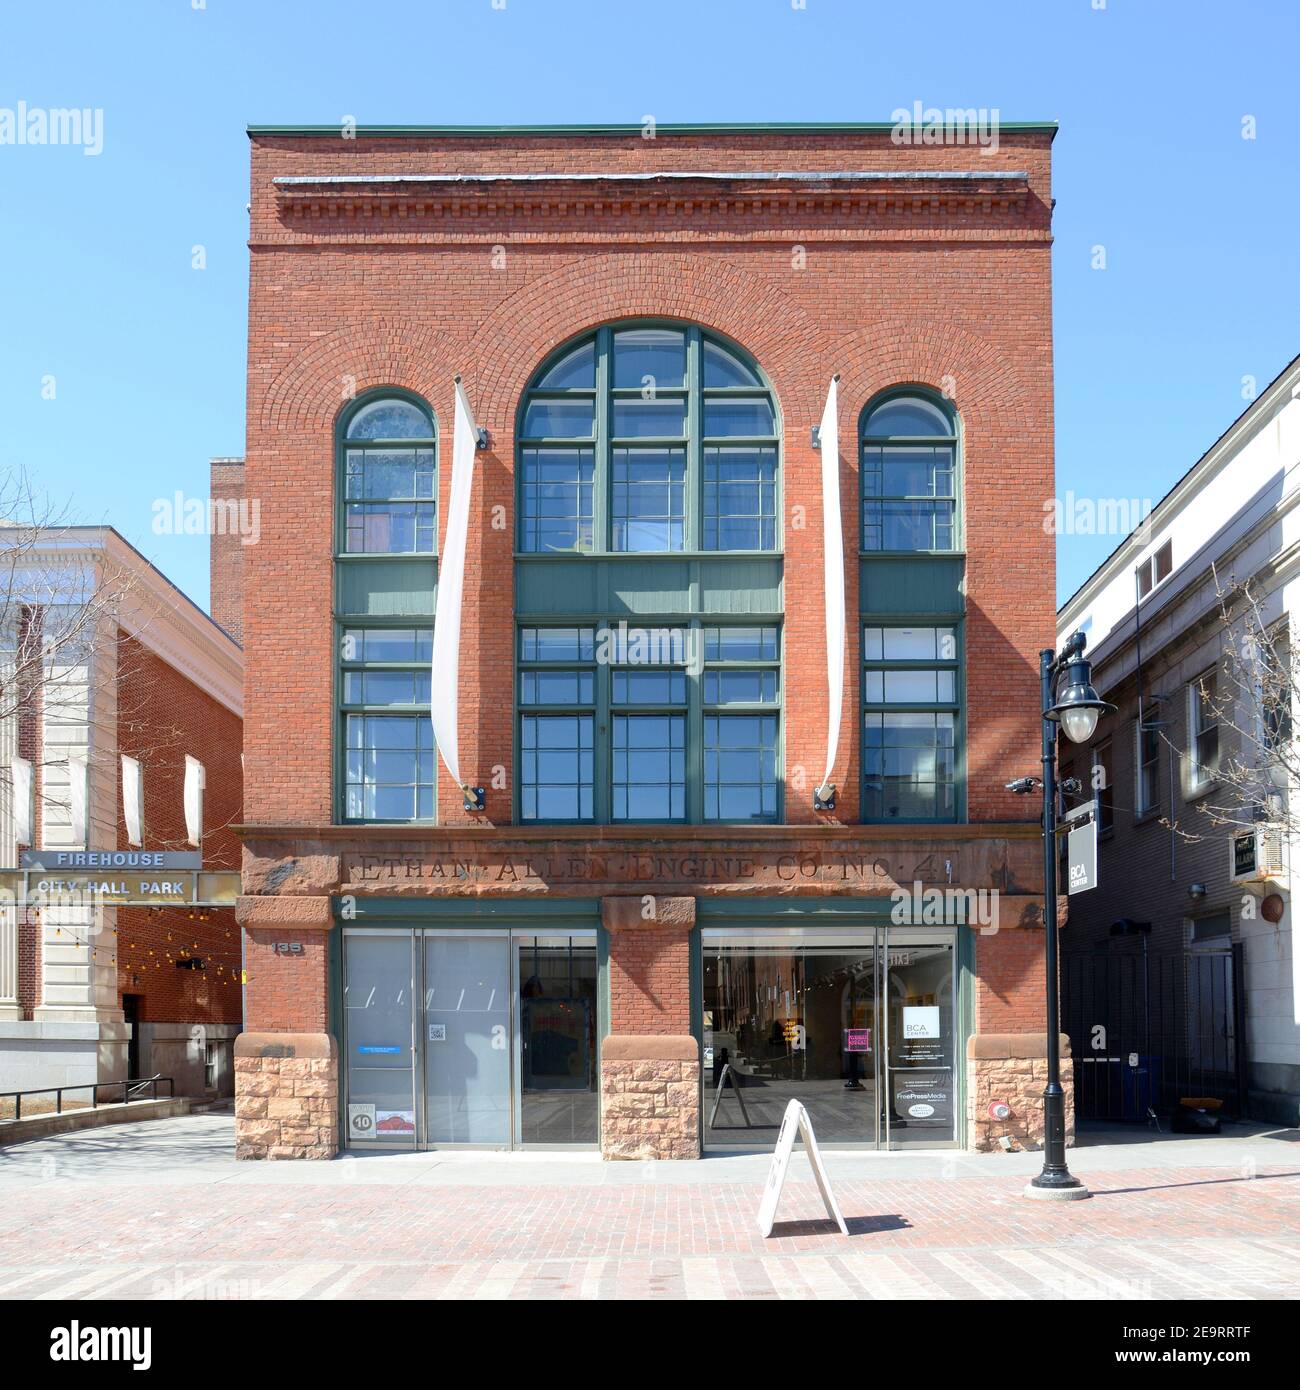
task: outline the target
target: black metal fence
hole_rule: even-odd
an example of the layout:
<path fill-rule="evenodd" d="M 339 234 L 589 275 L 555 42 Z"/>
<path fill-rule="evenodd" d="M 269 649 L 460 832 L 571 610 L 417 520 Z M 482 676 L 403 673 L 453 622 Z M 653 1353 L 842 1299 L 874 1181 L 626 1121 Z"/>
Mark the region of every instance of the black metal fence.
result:
<path fill-rule="evenodd" d="M 1121 949 L 1062 953 L 1062 1026 L 1071 1041 L 1077 1118 L 1137 1122 L 1173 1110 L 1183 1098 L 1212 1098 L 1221 1102 L 1223 1114 L 1239 1117 L 1245 1113 L 1246 1077 L 1242 946 L 1210 951 L 1152 952 L 1143 943 Z"/>
<path fill-rule="evenodd" d="M 24 1096 L 55 1095 L 55 1114 L 63 1114 L 63 1096 L 65 1092 L 91 1092 L 89 1103 L 81 1108 L 96 1109 L 101 1102 L 99 1091 L 110 1092 L 110 1098 L 102 1103 L 111 1104 L 122 1104 L 144 1099 L 159 1100 L 158 1088 L 160 1084 L 165 1084 L 168 1098 L 174 1097 L 174 1082 L 172 1077 L 158 1075 L 148 1078 L 140 1078 L 108 1083 L 100 1082 L 58 1087 L 34 1088 L 18 1091 L 0 1092 L 0 1101 L 13 1100 L 14 1112 L 12 1116 L 0 1115 L 0 1119 L 20 1120 L 22 1116 L 22 1100 Z"/>

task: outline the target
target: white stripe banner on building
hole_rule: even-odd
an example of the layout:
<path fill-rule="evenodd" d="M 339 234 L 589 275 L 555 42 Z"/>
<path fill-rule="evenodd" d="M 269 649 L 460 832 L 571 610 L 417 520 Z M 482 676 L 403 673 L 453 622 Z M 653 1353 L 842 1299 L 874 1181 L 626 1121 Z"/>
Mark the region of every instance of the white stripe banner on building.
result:
<path fill-rule="evenodd" d="M 828 696 L 827 751 L 824 775 L 817 791 L 824 800 L 831 789 L 831 777 L 837 757 L 842 714 L 845 641 L 845 578 L 841 510 L 838 420 L 838 374 L 832 377 L 819 430 L 822 476 L 824 575 Z"/>
<path fill-rule="evenodd" d="M 142 770 L 139 760 L 121 755 L 121 774 L 123 809 L 128 841 L 131 846 L 142 847 L 143 798 Z"/>
<path fill-rule="evenodd" d="M 69 785 L 69 803 L 71 827 L 71 844 L 76 847 L 88 848 L 88 816 L 89 766 L 86 758 L 70 756 L 67 762 Z"/>
<path fill-rule="evenodd" d="M 12 787 L 14 836 L 16 844 L 32 846 L 33 822 L 33 771 L 31 761 L 15 756 L 11 761 L 11 783 Z"/>
<path fill-rule="evenodd" d="M 460 637 L 465 558 L 475 455 L 478 443 L 478 430 L 459 375 L 455 380 L 455 405 L 452 470 L 445 537 L 439 568 L 432 650 L 431 695 L 431 719 L 438 752 L 457 786 L 464 787 L 459 767 L 458 732 L 458 694 Z"/>
<path fill-rule="evenodd" d="M 184 811 L 188 843 L 199 848 L 202 842 L 204 793 L 206 778 L 204 765 L 190 755 L 186 755 L 184 779 Z"/>

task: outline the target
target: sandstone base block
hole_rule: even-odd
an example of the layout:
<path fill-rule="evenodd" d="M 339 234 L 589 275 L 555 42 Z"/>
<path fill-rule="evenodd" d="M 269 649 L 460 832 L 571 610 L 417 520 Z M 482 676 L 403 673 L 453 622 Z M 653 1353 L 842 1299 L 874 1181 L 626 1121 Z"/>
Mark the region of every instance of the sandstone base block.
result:
<path fill-rule="evenodd" d="M 332 1159 L 339 1150 L 338 1094 L 338 1056 L 334 1039 L 328 1034 L 272 1034 L 244 1032 L 235 1041 L 236 1159 Z"/>
<path fill-rule="evenodd" d="M 1036 1151 L 1042 1148 L 1045 1136 L 1043 1093 L 1047 1079 L 1047 1033 L 1022 1035 L 976 1034 L 969 1038 L 967 1052 L 967 1127 L 969 1148 L 986 1153 L 1004 1148 L 1002 1138 L 1008 1138 L 1014 1151 Z M 1068 1036 L 1060 1035 L 1061 1084 L 1065 1094 L 1066 1144 L 1074 1144 L 1073 1074 Z M 1008 1106 L 1011 1114 L 1003 1120 L 992 1117 L 991 1108 L 1001 1102 Z"/>
<path fill-rule="evenodd" d="M 698 1044 L 691 1036 L 617 1035 L 605 1038 L 601 1052 L 602 1157 L 613 1160 L 694 1159 L 700 1158 L 700 1069 Z"/>

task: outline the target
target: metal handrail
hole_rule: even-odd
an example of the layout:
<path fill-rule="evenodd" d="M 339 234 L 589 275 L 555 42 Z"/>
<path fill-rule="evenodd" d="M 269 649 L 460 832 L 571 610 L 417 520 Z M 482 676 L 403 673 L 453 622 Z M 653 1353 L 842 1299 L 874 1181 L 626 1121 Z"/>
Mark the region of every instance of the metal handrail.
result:
<path fill-rule="evenodd" d="M 99 1105 L 98 1090 L 121 1087 L 122 1093 L 121 1104 L 129 1104 L 132 1099 L 141 1099 L 140 1092 L 146 1087 L 150 1088 L 150 1099 L 158 1100 L 158 1087 L 160 1083 L 166 1083 L 169 1099 L 174 1097 L 174 1080 L 169 1076 L 156 1074 L 148 1078 L 131 1078 L 118 1082 L 98 1082 L 56 1087 L 33 1088 L 17 1091 L 0 1091 L 0 1101 L 11 1098 L 15 1100 L 15 1113 L 11 1120 L 0 1119 L 0 1124 L 16 1121 L 22 1118 L 22 1096 L 54 1093 L 56 1097 L 56 1114 L 63 1114 L 62 1099 L 64 1092 L 90 1089 L 92 1094 L 90 1109 L 97 1109 Z"/>

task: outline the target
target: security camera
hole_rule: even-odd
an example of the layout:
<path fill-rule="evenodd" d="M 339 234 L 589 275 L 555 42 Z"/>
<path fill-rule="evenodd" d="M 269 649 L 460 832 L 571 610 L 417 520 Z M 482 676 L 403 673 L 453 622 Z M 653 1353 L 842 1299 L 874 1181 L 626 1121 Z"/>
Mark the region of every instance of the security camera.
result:
<path fill-rule="evenodd" d="M 1039 784 L 1038 779 L 1033 777 L 1022 777 L 1006 784 L 1006 789 L 1018 795 L 1031 794 Z"/>

